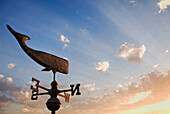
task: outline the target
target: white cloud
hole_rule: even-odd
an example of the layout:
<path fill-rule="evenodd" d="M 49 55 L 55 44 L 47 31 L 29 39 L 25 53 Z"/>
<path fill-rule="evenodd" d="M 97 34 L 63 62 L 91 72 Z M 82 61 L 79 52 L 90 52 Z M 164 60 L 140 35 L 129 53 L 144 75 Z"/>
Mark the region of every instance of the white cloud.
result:
<path fill-rule="evenodd" d="M 66 44 L 64 44 L 63 49 L 67 47 L 69 46 Z"/>
<path fill-rule="evenodd" d="M 126 78 L 132 80 L 134 78 L 131 76 L 129 76 Z"/>
<path fill-rule="evenodd" d="M 64 43 L 69 43 L 70 42 L 69 39 L 68 39 L 63 35 L 61 35 L 61 41 Z M 63 48 L 64 50 L 67 46 L 68 48 L 68 44 L 64 44 Z"/>
<path fill-rule="evenodd" d="M 94 84 L 85 84 L 87 85 L 83 85 L 84 90 L 85 89 L 96 85 Z"/>
<path fill-rule="evenodd" d="M 142 61 L 142 58 L 146 50 L 146 47 L 144 45 L 140 46 L 135 46 L 132 44 L 126 43 L 125 41 L 125 43 L 121 45 L 121 46 L 118 50 L 117 56 L 123 58 L 127 58 L 129 62 L 133 62 L 138 63 Z"/>
<path fill-rule="evenodd" d="M 103 73 L 107 71 L 109 67 L 109 62 L 107 61 L 103 61 L 105 62 L 98 62 L 96 66 L 96 70 Z"/>
<path fill-rule="evenodd" d="M 167 55 L 169 52 L 169 50 L 166 50 Z"/>
<path fill-rule="evenodd" d="M 87 85 L 83 85 L 81 88 L 81 90 L 82 92 L 86 90 L 88 93 L 89 95 L 92 91 L 96 90 L 95 86 L 94 88 L 95 84 L 85 84 Z"/>
<path fill-rule="evenodd" d="M 0 79 L 4 77 L 1 73 L 0 75 Z"/>
<path fill-rule="evenodd" d="M 11 63 L 9 64 L 8 65 L 9 70 L 10 69 L 15 67 L 15 64 Z"/>
<path fill-rule="evenodd" d="M 7 82 L 12 83 L 13 81 L 11 77 L 7 77 Z"/>
<path fill-rule="evenodd" d="M 160 13 L 166 9 L 170 4 L 170 0 L 161 0 L 156 4 L 158 5 L 160 9 L 158 13 Z"/>
<path fill-rule="evenodd" d="M 129 3 L 135 3 L 135 0 L 130 0 Z"/>
<path fill-rule="evenodd" d="M 159 64 L 155 64 L 154 67 L 155 68 L 159 68 L 161 66 Z"/>
<path fill-rule="evenodd" d="M 120 83 L 119 85 L 118 83 L 117 88 L 120 89 L 124 88 Z"/>
<path fill-rule="evenodd" d="M 61 41 L 67 43 L 71 42 L 68 40 L 70 39 L 68 39 L 63 35 L 61 35 Z"/>

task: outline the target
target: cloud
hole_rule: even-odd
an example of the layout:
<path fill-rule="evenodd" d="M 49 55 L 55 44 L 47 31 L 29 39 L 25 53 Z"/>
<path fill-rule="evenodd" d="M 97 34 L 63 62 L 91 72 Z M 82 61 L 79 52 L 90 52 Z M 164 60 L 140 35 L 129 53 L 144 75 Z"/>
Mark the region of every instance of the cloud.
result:
<path fill-rule="evenodd" d="M 105 62 L 98 62 L 96 66 L 96 70 L 102 73 L 106 72 L 108 70 L 109 66 L 109 62 L 107 61 L 103 61 Z"/>
<path fill-rule="evenodd" d="M 85 84 L 87 85 L 83 85 L 81 88 L 81 90 L 82 92 L 87 91 L 89 95 L 90 93 L 91 95 L 91 91 L 92 93 L 95 89 L 96 91 L 95 84 Z"/>
<path fill-rule="evenodd" d="M 9 64 L 8 65 L 9 70 L 10 69 L 15 67 L 15 64 L 11 63 Z"/>
<path fill-rule="evenodd" d="M 11 77 L 7 77 L 7 82 L 12 83 L 13 81 Z"/>
<path fill-rule="evenodd" d="M 128 59 L 129 62 L 140 63 L 142 60 L 142 58 L 146 50 L 146 47 L 144 45 L 140 46 L 135 46 L 132 44 L 126 43 L 125 41 L 125 43 L 121 45 L 122 46 L 118 49 L 117 56 L 119 57 Z"/>
<path fill-rule="evenodd" d="M 159 64 L 155 64 L 154 67 L 155 68 L 159 68 L 161 66 Z"/>
<path fill-rule="evenodd" d="M 5 106 L 7 102 L 13 102 L 15 101 L 11 98 L 5 97 L 7 96 L 1 96 L 0 94 L 0 111 L 3 111 Z"/>
<path fill-rule="evenodd" d="M 61 35 L 61 41 L 65 43 L 69 43 L 70 42 L 69 39 L 68 39 L 63 35 Z"/>
<path fill-rule="evenodd" d="M 166 73 L 162 73 L 157 71 L 153 71 L 143 76 L 141 76 L 138 82 L 130 82 L 126 84 L 123 86 L 122 84 L 118 84 L 116 89 L 113 88 L 113 92 L 109 93 L 104 93 L 102 97 L 85 98 L 83 97 L 79 99 L 73 101 L 71 104 L 67 105 L 64 104 L 60 110 L 59 109 L 58 114 L 61 114 L 70 112 L 70 114 L 78 113 L 81 114 L 87 114 L 85 113 L 92 114 L 98 111 L 98 114 L 102 114 L 119 113 L 126 112 L 127 110 L 131 110 L 144 106 L 164 101 L 168 99 L 169 99 L 170 93 L 170 84 L 169 86 L 170 80 L 170 71 L 169 69 Z M 92 87 L 92 84 L 88 84 L 83 87 Z"/>
<path fill-rule="evenodd" d="M 134 78 L 131 76 L 129 76 L 126 78 L 132 80 Z"/>
<path fill-rule="evenodd" d="M 135 95 L 130 97 L 129 100 L 130 101 L 126 101 L 124 104 L 123 102 L 120 104 L 124 105 L 133 104 L 142 100 L 143 100 L 148 97 L 151 93 L 151 91 L 146 91 L 148 92 L 143 92 L 135 94 Z"/>
<path fill-rule="evenodd" d="M 67 47 L 69 46 L 66 44 L 64 44 L 63 49 Z"/>
<path fill-rule="evenodd" d="M 12 83 L 12 78 L 10 77 L 8 77 L 5 79 L 0 78 L 0 94 L 1 92 L 0 101 L 0 111 L 3 110 L 4 110 L 4 108 L 7 102 L 12 102 L 12 104 L 15 100 L 11 98 L 6 96 L 7 95 L 2 95 L 5 93 L 11 93 L 11 92 L 20 90 L 20 88 L 16 87 L 16 85 Z"/>
<path fill-rule="evenodd" d="M 164 51 L 168 54 L 169 52 L 169 50 Z"/>
<path fill-rule="evenodd" d="M 0 79 L 3 78 L 5 77 L 1 74 L 0 75 Z"/>
<path fill-rule="evenodd" d="M 77 113 L 82 114 L 92 114 L 96 112 L 98 112 L 98 114 L 103 114 L 118 113 L 124 111 L 135 109 L 146 105 L 153 104 L 169 99 L 170 93 L 170 70 L 166 71 L 168 72 L 163 73 L 156 71 L 149 72 L 148 74 L 141 76 L 139 80 L 137 82 L 131 81 L 129 83 L 125 84 L 118 84 L 116 88 L 117 89 L 113 88 L 112 89 L 109 93 L 101 92 L 100 90 L 100 96 L 98 93 L 96 97 L 92 97 L 93 94 L 89 95 L 87 94 L 83 94 L 80 96 L 76 97 L 72 97 L 69 104 L 65 103 L 62 103 L 62 105 L 60 109 L 59 109 L 57 113 L 60 114 L 66 113 L 73 114 Z M 31 95 L 30 87 L 27 85 L 21 88 L 22 87 L 17 87 L 14 83 L 10 83 L 5 79 L 1 78 L 0 81 L 0 92 L 3 93 L 0 97 L 0 105 L 1 109 L 0 110 L 5 110 L 6 103 L 12 103 L 21 105 L 23 107 L 19 110 L 23 113 L 39 113 L 45 111 L 49 112 L 46 108 L 45 103 L 49 96 L 45 97 L 46 96 L 42 96 L 36 101 L 31 101 L 30 97 Z M 95 84 L 91 83 L 93 84 L 86 84 L 81 87 L 81 92 L 89 91 L 92 93 L 95 89 L 96 91 Z M 7 93 L 9 97 L 4 97 Z M 62 98 L 61 101 L 63 100 Z"/>
<path fill-rule="evenodd" d="M 18 87 L 13 83 L 13 79 L 10 77 L 8 77 L 5 79 L 0 78 L 0 92 L 2 95 L 0 97 L 0 111 L 5 110 L 4 108 L 6 105 L 6 103 L 11 103 L 18 104 L 23 106 L 21 110 L 21 111 L 26 113 L 27 112 L 32 112 L 39 113 L 40 110 L 45 109 L 46 109 L 46 106 L 44 104 L 48 98 L 50 96 L 42 96 L 38 98 L 40 99 L 36 101 L 32 101 L 31 99 L 31 95 L 32 93 L 30 89 L 30 85 L 26 85 L 23 87 Z M 10 98 L 5 97 L 3 97 L 7 95 Z"/>
<path fill-rule="evenodd" d="M 129 3 L 135 3 L 135 0 L 130 0 Z"/>
<path fill-rule="evenodd" d="M 22 108 L 21 111 L 25 113 L 30 112 L 32 112 L 30 109 L 26 108 Z"/>
<path fill-rule="evenodd" d="M 61 41 L 64 43 L 70 43 L 69 39 L 68 39 L 63 35 L 61 35 Z M 68 44 L 64 44 L 63 48 L 64 50 L 67 46 L 68 48 Z"/>
<path fill-rule="evenodd" d="M 149 72 L 147 75 L 141 77 L 139 81 L 141 81 L 138 83 L 134 82 L 130 82 L 127 84 L 127 88 L 124 88 L 124 93 L 123 93 L 120 91 L 116 91 L 116 94 L 123 97 L 127 97 L 126 98 L 121 100 L 121 104 L 122 102 L 124 106 L 125 104 L 128 109 L 128 104 L 133 104 L 135 108 L 135 103 L 137 107 L 138 106 L 142 106 L 147 104 L 148 103 L 155 103 L 161 101 L 162 101 L 168 98 L 168 95 L 170 95 L 170 85 L 167 83 L 170 83 L 170 71 L 169 69 L 167 73 L 163 73 L 156 71 Z M 126 96 L 127 94 L 128 96 L 128 97 Z M 120 89 L 119 87 L 118 90 Z"/>
<path fill-rule="evenodd" d="M 158 13 L 160 13 L 166 9 L 170 4 L 170 0 L 161 0 L 156 4 L 158 5 L 160 9 Z"/>
<path fill-rule="evenodd" d="M 11 77 L 8 77 L 5 79 L 0 78 L 0 92 L 4 92 L 3 93 L 7 92 L 11 91 L 9 92 L 16 91 L 20 90 L 21 89 L 11 82 L 13 81 Z"/>

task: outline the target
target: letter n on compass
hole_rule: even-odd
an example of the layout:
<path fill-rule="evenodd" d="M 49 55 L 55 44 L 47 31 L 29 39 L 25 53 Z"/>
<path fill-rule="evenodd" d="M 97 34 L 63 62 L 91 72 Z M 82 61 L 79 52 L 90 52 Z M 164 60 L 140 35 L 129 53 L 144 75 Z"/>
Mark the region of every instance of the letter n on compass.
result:
<path fill-rule="evenodd" d="M 80 90 L 79 92 L 79 88 L 80 84 L 77 84 L 75 88 L 76 89 L 72 89 L 74 88 L 74 84 L 69 86 L 71 87 L 71 95 L 73 96 L 76 91 L 77 91 L 76 95 L 81 95 Z"/>

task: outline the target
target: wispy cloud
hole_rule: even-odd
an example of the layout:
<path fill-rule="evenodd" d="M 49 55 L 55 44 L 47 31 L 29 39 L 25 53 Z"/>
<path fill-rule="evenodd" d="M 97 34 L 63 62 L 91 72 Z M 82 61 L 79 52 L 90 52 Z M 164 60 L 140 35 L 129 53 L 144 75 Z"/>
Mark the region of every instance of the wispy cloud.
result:
<path fill-rule="evenodd" d="M 157 103 L 168 99 L 170 94 L 170 84 L 169 86 L 170 80 L 170 70 L 168 70 L 167 73 L 163 73 L 156 71 L 149 72 L 147 75 L 143 76 L 142 75 L 138 82 L 130 82 L 124 86 L 121 84 L 117 84 L 117 89 L 113 89 L 114 93 L 106 93 L 102 96 L 104 97 L 99 97 L 87 99 L 84 102 L 83 98 L 76 101 L 76 100 L 71 104 L 70 108 L 67 108 L 67 105 L 64 105 L 62 110 L 61 108 L 58 113 L 60 114 L 64 113 L 71 112 L 71 114 L 78 113 L 83 114 L 87 113 L 91 114 L 97 112 L 99 113 L 97 114 L 110 113 L 116 113 L 121 112 L 132 109 L 136 109 L 136 108 L 151 104 Z M 86 86 L 91 87 L 91 84 Z M 80 105 L 77 107 L 78 103 Z"/>
<path fill-rule="evenodd" d="M 8 68 L 11 69 L 15 67 L 15 64 L 11 63 L 9 65 L 8 63 Z"/>
<path fill-rule="evenodd" d="M 130 97 L 129 100 L 121 103 L 123 105 L 133 104 L 142 100 L 143 100 L 148 97 L 151 93 L 151 91 L 145 91 L 147 92 L 142 92 L 138 93 L 133 96 Z"/>
<path fill-rule="evenodd" d="M 23 87 L 17 87 L 16 84 L 13 83 L 13 79 L 10 77 L 6 77 L 6 79 L 4 79 L 0 78 L 0 93 L 1 91 L 2 95 L 6 95 L 4 96 L 0 96 L 0 111 L 5 110 L 6 103 L 10 102 L 13 103 L 21 105 L 24 107 L 21 111 L 26 112 L 33 112 L 37 113 L 39 110 L 44 109 L 45 109 L 44 103 L 47 98 L 42 96 L 37 102 L 35 102 L 31 101 L 31 97 L 30 99 L 31 94 L 30 87 L 27 85 Z M 6 96 L 7 93 L 9 98 L 6 97 Z"/>
<path fill-rule="evenodd" d="M 96 66 L 96 70 L 102 73 L 106 72 L 108 70 L 109 66 L 109 61 L 104 61 L 102 62 L 98 62 Z"/>
<path fill-rule="evenodd" d="M 92 94 L 90 93 L 97 89 L 96 87 L 95 89 L 95 84 L 86 84 L 82 86 L 81 89 L 82 93 L 84 91 L 86 91 L 89 93 L 87 94 Z"/>
<path fill-rule="evenodd" d="M 135 46 L 132 44 L 126 43 L 125 41 L 125 43 L 121 45 L 122 46 L 118 49 L 117 56 L 119 57 L 128 59 L 129 62 L 140 63 L 142 60 L 142 58 L 146 50 L 146 47 L 144 45 L 140 46 Z"/>
<path fill-rule="evenodd" d="M 70 112 L 70 114 L 78 113 L 82 114 L 86 114 L 87 113 L 91 114 L 95 112 L 100 112 L 97 114 L 110 113 L 110 112 L 114 113 L 125 110 L 134 109 L 143 106 L 163 101 L 169 98 L 170 92 L 170 70 L 168 70 L 167 73 L 163 73 L 156 71 L 149 72 L 147 75 L 141 76 L 138 82 L 136 82 L 130 81 L 129 83 L 125 84 L 118 84 L 115 90 L 113 87 L 113 92 L 109 93 L 101 93 L 103 97 L 92 97 L 88 98 L 80 97 L 76 97 L 72 98 L 71 103 L 72 104 L 62 104 L 62 108 L 58 111 L 59 114 L 66 113 Z M 5 93 L 3 94 L 8 94 L 9 98 L 2 96 L 0 96 L 0 101 L 1 111 L 5 109 L 4 108 L 7 102 L 9 102 L 19 104 L 23 106 L 20 111 L 24 113 L 29 113 L 33 112 L 37 113 L 41 110 L 44 109 L 42 110 L 48 111 L 44 105 L 45 101 L 46 103 L 47 97 L 46 97 L 41 96 L 36 102 L 31 101 L 30 99 L 31 93 L 30 88 L 31 87 L 27 86 L 22 87 L 24 88 L 18 87 L 12 82 L 9 83 L 7 77 L 6 80 L 1 78 L 0 81 L 0 92 Z M 93 83 L 91 84 L 86 84 L 81 87 L 82 92 L 86 91 L 90 93 L 94 92 L 95 89 L 96 91 L 95 84 Z"/>
<path fill-rule="evenodd" d="M 160 13 L 166 9 L 170 4 L 170 0 L 161 0 L 156 4 L 158 5 L 160 9 L 158 13 Z"/>

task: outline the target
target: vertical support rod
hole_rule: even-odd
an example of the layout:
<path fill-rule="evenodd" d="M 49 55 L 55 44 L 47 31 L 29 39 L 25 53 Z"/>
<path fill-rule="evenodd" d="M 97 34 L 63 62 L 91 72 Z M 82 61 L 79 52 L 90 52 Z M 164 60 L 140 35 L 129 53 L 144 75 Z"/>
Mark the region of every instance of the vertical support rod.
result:
<path fill-rule="evenodd" d="M 54 79 L 53 79 L 55 82 L 55 71 L 54 74 Z"/>
<path fill-rule="evenodd" d="M 56 75 L 55 75 L 57 71 L 56 70 L 52 70 L 54 75 L 53 80 L 54 82 L 55 80 Z"/>
<path fill-rule="evenodd" d="M 55 114 L 55 111 L 51 111 L 51 114 Z"/>

